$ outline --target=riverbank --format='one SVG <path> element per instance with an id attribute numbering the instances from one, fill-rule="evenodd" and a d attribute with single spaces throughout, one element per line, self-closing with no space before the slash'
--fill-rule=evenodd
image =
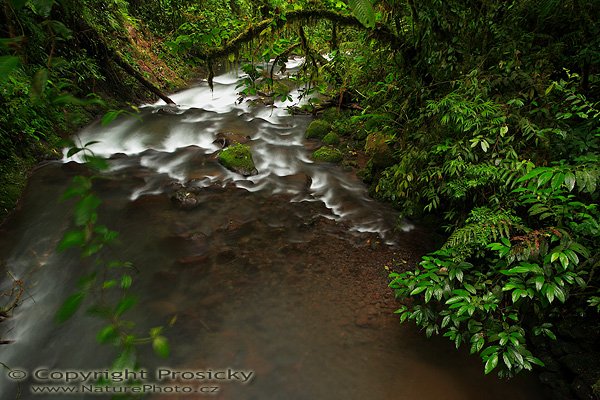
<path id="1" fill-rule="evenodd" d="M 41 15 L 27 8 L 13 10 L 9 26 L 20 25 L 24 36 L 18 36 L 11 30 L 3 40 L 17 50 L 15 56 L 3 56 L 2 78 L 0 82 L 0 98 L 3 102 L 3 111 L 0 117 L 0 221 L 4 220 L 17 204 L 31 169 L 41 161 L 62 158 L 61 148 L 67 147 L 72 134 L 110 111 L 123 110 L 134 112 L 137 104 L 155 101 L 156 95 L 151 89 L 167 92 L 181 89 L 200 72 L 176 54 L 169 52 L 162 38 L 154 34 L 139 21 L 130 21 L 125 10 L 114 10 L 104 15 L 90 12 L 83 3 L 83 17 L 73 23 L 66 11 L 56 7 L 62 22 L 52 21 L 63 28 L 59 36 L 48 38 L 40 25 L 48 24 L 47 16 Z M 119 15 L 119 24 L 107 24 L 106 19 Z M 52 47 L 49 55 L 39 50 L 48 45 L 49 40 Z M 114 52 L 113 58 L 107 58 L 106 51 Z"/>

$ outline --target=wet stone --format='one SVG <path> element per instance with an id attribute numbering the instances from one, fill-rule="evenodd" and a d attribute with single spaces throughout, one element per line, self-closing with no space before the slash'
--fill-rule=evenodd
<path id="1" fill-rule="evenodd" d="M 251 137 L 246 135 L 241 134 L 232 132 L 219 132 L 216 136 L 216 140 L 212 143 L 219 145 L 222 149 L 232 145 L 237 144 L 247 144 L 251 139 Z"/>
<path id="2" fill-rule="evenodd" d="M 198 196 L 198 194 L 193 192 L 186 189 L 181 189 L 174 193 L 171 197 L 172 202 L 176 205 L 177 208 L 184 210 L 191 210 L 199 206 L 200 202 Z"/>

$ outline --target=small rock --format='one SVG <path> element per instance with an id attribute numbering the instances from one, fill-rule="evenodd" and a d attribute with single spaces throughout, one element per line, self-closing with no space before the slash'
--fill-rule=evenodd
<path id="1" fill-rule="evenodd" d="M 171 197 L 171 199 L 176 206 L 181 209 L 186 210 L 190 210 L 195 208 L 199 206 L 200 202 L 197 194 L 190 191 L 186 189 L 180 189 L 174 193 Z"/>
<path id="2" fill-rule="evenodd" d="M 244 136 L 244 135 L 232 132 L 219 132 L 216 136 L 216 140 L 212 142 L 221 146 L 221 148 L 225 148 L 237 144 L 247 144 L 251 140 L 251 136 Z"/>

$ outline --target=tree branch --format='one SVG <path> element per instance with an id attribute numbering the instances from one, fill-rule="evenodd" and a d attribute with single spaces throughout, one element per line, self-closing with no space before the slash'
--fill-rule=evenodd
<path id="1" fill-rule="evenodd" d="M 241 44 L 249 42 L 259 35 L 268 28 L 274 26 L 279 28 L 296 21 L 308 21 L 320 19 L 327 19 L 339 25 L 347 26 L 351 26 L 371 31 L 374 37 L 381 41 L 388 43 L 395 48 L 399 48 L 404 44 L 401 39 L 385 26 L 379 25 L 372 29 L 364 27 L 355 17 L 328 10 L 320 9 L 313 10 L 301 10 L 291 11 L 285 14 L 285 18 L 277 17 L 268 18 L 255 24 L 249 26 L 236 36 L 228 41 L 222 46 L 210 49 L 203 53 L 195 54 L 202 59 L 213 59 L 226 56 L 237 51 Z"/>

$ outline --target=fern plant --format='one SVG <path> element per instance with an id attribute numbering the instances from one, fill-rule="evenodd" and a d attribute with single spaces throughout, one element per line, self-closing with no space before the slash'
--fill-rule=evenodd
<path id="1" fill-rule="evenodd" d="M 349 0 L 348 3 L 353 14 L 365 27 L 370 28 L 375 27 L 375 11 L 372 4 L 370 0 Z"/>

